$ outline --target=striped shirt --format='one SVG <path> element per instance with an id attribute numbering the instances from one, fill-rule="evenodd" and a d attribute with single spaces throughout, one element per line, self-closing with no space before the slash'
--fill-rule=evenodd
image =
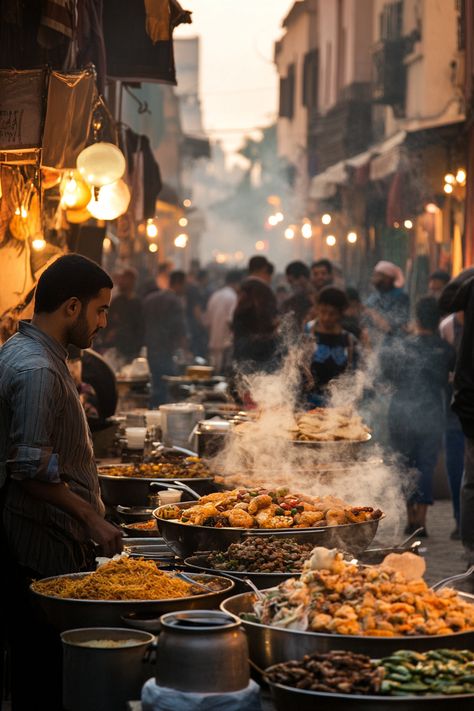
<path id="1" fill-rule="evenodd" d="M 0 351 L 0 486 L 6 486 L 3 523 L 9 547 L 19 564 L 46 576 L 78 571 L 86 566 L 86 560 L 92 544 L 86 539 L 83 527 L 70 516 L 52 505 L 30 496 L 21 485 L 21 480 L 34 479 L 52 483 L 64 481 L 71 490 L 88 502 L 100 513 L 104 513 L 88 424 L 75 384 L 66 364 L 67 352 L 58 342 L 30 323 L 21 321 L 18 333 L 8 340 Z"/>

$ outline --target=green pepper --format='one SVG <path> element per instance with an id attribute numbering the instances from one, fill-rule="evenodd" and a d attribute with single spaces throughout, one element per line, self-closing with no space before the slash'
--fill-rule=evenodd
<path id="1" fill-rule="evenodd" d="M 460 685 L 456 684 L 455 684 L 451 686 L 448 686 L 442 689 L 442 693 L 447 695 L 462 694 L 464 691 L 464 687 Z"/>
<path id="2" fill-rule="evenodd" d="M 419 682 L 414 682 L 404 683 L 399 686 L 400 690 L 414 692 L 418 692 L 425 691 L 429 689 L 428 685 L 418 681 Z"/>
<path id="3" fill-rule="evenodd" d="M 388 676 L 389 681 L 390 680 L 394 680 L 398 681 L 402 683 L 408 682 L 411 678 L 411 675 L 406 676 L 408 675 L 401 674 L 394 672 L 390 672 Z"/>

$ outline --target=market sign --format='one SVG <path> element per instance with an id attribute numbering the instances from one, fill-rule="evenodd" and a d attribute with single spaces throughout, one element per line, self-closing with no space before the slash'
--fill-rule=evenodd
<path id="1" fill-rule="evenodd" d="M 29 150 L 41 147 L 41 130 L 43 115 L 43 97 L 45 86 L 45 75 L 43 69 L 22 71 L 0 70 L 0 151 L 12 151 Z"/>

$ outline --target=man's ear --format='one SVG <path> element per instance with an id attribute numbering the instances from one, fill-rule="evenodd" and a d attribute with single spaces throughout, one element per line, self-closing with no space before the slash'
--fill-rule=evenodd
<path id="1" fill-rule="evenodd" d="M 63 305 L 64 314 L 69 318 L 77 318 L 80 313 L 82 308 L 82 304 L 80 300 L 76 297 L 70 297 Z"/>

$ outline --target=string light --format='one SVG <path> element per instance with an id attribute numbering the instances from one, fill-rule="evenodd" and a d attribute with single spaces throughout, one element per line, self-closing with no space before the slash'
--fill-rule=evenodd
<path id="1" fill-rule="evenodd" d="M 357 241 L 358 237 L 356 232 L 354 231 L 352 231 L 347 234 L 347 241 L 352 244 L 355 244 Z"/>
<path id="2" fill-rule="evenodd" d="M 407 229 L 412 229 L 413 227 L 413 221 L 410 219 L 406 219 L 404 222 L 404 227 Z"/>
<path id="3" fill-rule="evenodd" d="M 457 183 L 461 185 L 463 185 L 466 181 L 467 175 L 465 170 L 463 169 L 458 169 L 455 178 Z"/>
<path id="4" fill-rule="evenodd" d="M 277 223 L 279 223 L 283 221 L 284 220 L 284 216 L 282 212 L 277 212 L 274 216 L 276 220 Z"/>
<path id="5" fill-rule="evenodd" d="M 156 243 L 153 243 L 149 244 L 148 248 L 151 253 L 155 253 L 158 251 L 158 247 Z"/>
<path id="6" fill-rule="evenodd" d="M 111 250 L 111 246 L 112 246 L 111 240 L 107 237 L 105 237 L 103 241 L 103 250 L 107 253 Z"/>
<path id="7" fill-rule="evenodd" d="M 270 215 L 268 219 L 268 224 L 272 227 L 276 226 L 277 225 L 279 221 L 276 215 Z"/>
<path id="8" fill-rule="evenodd" d="M 305 222 L 302 226 L 301 231 L 302 236 L 306 239 L 311 239 L 313 233 L 311 224 L 309 222 Z"/>
<path id="9" fill-rule="evenodd" d="M 184 233 L 181 233 L 176 237 L 174 241 L 174 245 L 178 248 L 184 249 L 187 245 L 188 241 L 188 235 Z"/>
<path id="10" fill-rule="evenodd" d="M 184 227 L 186 227 L 188 224 L 188 219 L 185 217 L 181 217 L 178 222 L 179 226 Z"/>
<path id="11" fill-rule="evenodd" d="M 335 246 L 337 241 L 335 236 L 333 235 L 328 235 L 326 238 L 326 242 L 328 246 L 332 247 Z"/>
<path id="12" fill-rule="evenodd" d="M 261 240 L 258 240 L 255 244 L 255 249 L 258 251 L 263 251 L 265 248 L 265 242 Z"/>
<path id="13" fill-rule="evenodd" d="M 331 215 L 327 213 L 325 213 L 324 215 L 323 213 L 321 220 L 323 225 L 328 225 L 331 223 L 332 219 Z"/>
<path id="14" fill-rule="evenodd" d="M 32 242 L 32 246 L 35 251 L 41 251 L 45 249 L 46 245 L 46 241 L 42 238 L 34 238 Z"/>
<path id="15" fill-rule="evenodd" d="M 426 212 L 430 213 L 431 214 L 436 214 L 441 209 L 434 203 L 427 203 L 425 207 Z"/>
<path id="16" fill-rule="evenodd" d="M 443 188 L 445 193 L 447 194 L 451 194 L 453 191 L 453 185 L 450 183 L 445 183 L 444 188 Z"/>
<path id="17" fill-rule="evenodd" d="M 456 181 L 456 177 L 451 173 L 449 173 L 445 175 L 444 180 L 445 183 L 453 185 Z"/>
<path id="18" fill-rule="evenodd" d="M 285 230 L 284 235 L 287 240 L 291 240 L 294 239 L 295 235 L 295 231 L 293 227 L 287 227 Z"/>
<path id="19" fill-rule="evenodd" d="M 152 239 L 157 237 L 158 235 L 158 229 L 156 225 L 153 220 L 154 219 L 148 219 L 146 227 L 146 233 L 147 237 Z"/>
<path id="20" fill-rule="evenodd" d="M 185 199 L 183 202 L 184 207 L 188 208 L 191 207 L 192 203 L 193 202 L 189 199 Z"/>

